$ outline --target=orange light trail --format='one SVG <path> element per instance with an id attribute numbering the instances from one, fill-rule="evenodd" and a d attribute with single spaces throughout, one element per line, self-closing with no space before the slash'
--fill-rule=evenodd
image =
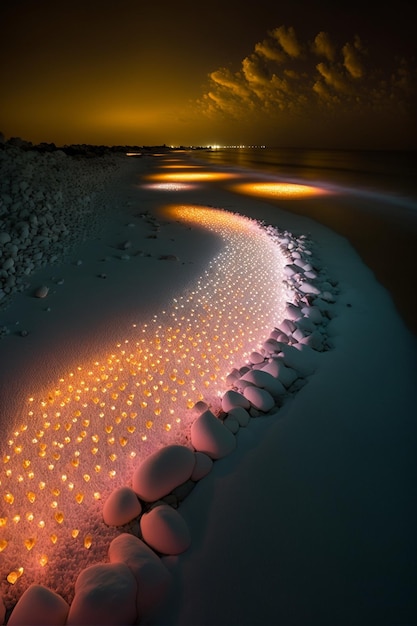
<path id="1" fill-rule="evenodd" d="M 32 582 L 52 583 L 61 561 L 68 562 L 70 552 L 79 559 L 79 550 L 85 553 L 85 567 L 90 559 L 104 559 L 102 538 L 108 533 L 101 516 L 101 503 L 115 487 L 128 484 L 134 467 L 151 452 L 169 443 L 186 443 L 192 419 L 191 409 L 198 400 L 216 401 L 225 389 L 225 378 L 232 368 L 240 365 L 283 317 L 287 296 L 283 283 L 286 259 L 273 235 L 254 220 L 222 210 L 196 206 L 176 206 L 166 210 L 176 220 L 206 228 L 223 239 L 223 248 L 197 282 L 147 323 L 126 330 L 126 339 L 93 363 L 79 365 L 60 379 L 48 392 L 28 399 L 26 414 L 5 440 L 1 456 L 0 486 L 1 498 L 0 509 L 1 591 L 5 597 L 17 586 L 21 591 Z M 65 594 L 65 575 L 63 571 L 60 593 Z"/>

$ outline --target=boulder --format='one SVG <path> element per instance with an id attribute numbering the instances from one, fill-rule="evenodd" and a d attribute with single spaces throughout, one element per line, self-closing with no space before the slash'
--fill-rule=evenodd
<path id="1" fill-rule="evenodd" d="M 194 453 L 191 449 L 184 446 L 174 444 L 165 447 L 152 454 L 144 460 L 134 472 L 132 478 L 132 486 L 135 493 L 143 500 L 147 502 L 153 502 L 168 494 L 175 488 L 190 478 L 194 468 L 195 462 L 195 458 Z"/>
<path id="2" fill-rule="evenodd" d="M 171 576 L 164 564 L 154 551 L 139 538 L 127 533 L 123 533 L 111 541 L 108 552 L 110 563 L 123 563 L 128 566 L 136 580 L 137 586 L 137 593 L 136 602 L 138 615 L 141 619 L 154 605 L 158 603 L 168 588 L 171 580 Z"/>
<path id="3" fill-rule="evenodd" d="M 41 585 L 33 584 L 24 591 L 13 610 L 8 621 L 8 625 L 15 626 L 26 626 L 29 624 L 32 626 L 65 626 L 70 606 L 63 598 L 53 591 Z M 1 621 L 3 624 L 4 615 Z"/>
<path id="4" fill-rule="evenodd" d="M 165 555 L 177 555 L 187 550 L 191 543 L 191 538 L 188 527 L 179 512 L 167 504 L 163 504 L 152 509 L 141 517 L 140 527 L 143 538 L 146 543 L 158 552 Z"/>
<path id="5" fill-rule="evenodd" d="M 191 427 L 191 443 L 197 451 L 205 453 L 212 459 L 219 459 L 227 455 L 235 449 L 236 445 L 236 438 L 211 411 L 206 411 L 195 420 Z M 251 406 L 247 403 L 248 408 Z"/>
<path id="6" fill-rule="evenodd" d="M 135 492 L 130 487 L 122 487 L 114 490 L 106 500 L 103 507 L 103 519 L 105 523 L 110 526 L 120 526 L 128 523 L 140 515 L 142 508 L 141 504 Z"/>
<path id="7" fill-rule="evenodd" d="M 104 563 L 90 566 L 80 572 L 75 584 L 75 595 L 70 608 L 67 620 L 67 626 L 127 626 L 135 623 L 137 616 L 136 600 L 137 594 L 137 585 L 134 575 L 128 566 L 123 563 Z"/>

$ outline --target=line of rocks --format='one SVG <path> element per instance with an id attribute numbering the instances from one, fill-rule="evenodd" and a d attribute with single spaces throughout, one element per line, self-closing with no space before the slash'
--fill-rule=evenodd
<path id="1" fill-rule="evenodd" d="M 122 533 L 110 543 L 108 553 L 109 562 L 92 565 L 81 571 L 75 584 L 75 594 L 71 606 L 56 593 L 40 585 L 31 585 L 20 598 L 7 622 L 9 626 L 23 625 L 35 614 L 41 616 L 43 624 L 69 625 L 94 624 L 133 624 L 144 618 L 170 585 L 170 575 L 160 556 L 181 554 L 190 546 L 192 539 L 186 523 L 177 508 L 198 482 L 211 471 L 214 462 L 227 456 L 235 449 L 240 428 L 247 427 L 251 419 L 276 412 L 290 396 L 298 391 L 319 365 L 320 353 L 332 347 L 326 333 L 327 322 L 332 318 L 337 286 L 327 275 L 311 251 L 312 244 L 305 236 L 295 237 L 289 233 L 279 233 L 271 227 L 271 236 L 277 239 L 289 262 L 285 267 L 286 282 L 293 296 L 286 308 L 286 317 L 259 349 L 250 355 L 246 365 L 229 373 L 226 380 L 227 388 L 216 408 L 201 401 L 194 406 L 195 419 L 191 427 L 189 447 L 175 444 L 164 447 L 143 460 L 133 473 L 130 484 L 115 489 L 103 505 L 103 519 L 106 525 L 119 527 Z M 0 598 L 0 622 L 2 617 L 2 604 Z"/>

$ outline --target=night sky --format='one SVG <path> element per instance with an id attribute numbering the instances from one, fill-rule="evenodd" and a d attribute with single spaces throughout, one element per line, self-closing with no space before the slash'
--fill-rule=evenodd
<path id="1" fill-rule="evenodd" d="M 149 145 L 197 145 L 264 144 L 271 146 L 413 149 L 417 148 L 416 111 L 416 44 L 413 2 L 370 3 L 299 0 L 257 0 L 249 3 L 238 0 L 117 0 L 0 0 L 1 37 L 0 42 L 0 129 L 6 137 L 17 136 L 35 142 Z"/>

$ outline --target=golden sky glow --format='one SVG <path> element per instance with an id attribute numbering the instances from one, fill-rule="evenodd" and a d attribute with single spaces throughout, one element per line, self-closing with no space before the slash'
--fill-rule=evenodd
<path id="1" fill-rule="evenodd" d="M 0 3 L 0 21 L 2 25 L 0 77 L 2 92 L 0 103 L 0 130 L 8 137 L 16 135 L 35 142 L 158 145 L 264 144 L 270 146 L 332 147 L 416 147 L 414 126 L 416 74 L 412 3 L 401 0 L 395 4 L 396 11 L 382 2 L 377 11 L 361 2 L 338 3 L 337 7 L 327 2 L 283 3 L 261 0 L 254 6 L 234 0 L 195 4 L 192 0 L 145 2 L 125 0 L 115 3 L 108 0 L 17 1 L 5 0 Z"/>

